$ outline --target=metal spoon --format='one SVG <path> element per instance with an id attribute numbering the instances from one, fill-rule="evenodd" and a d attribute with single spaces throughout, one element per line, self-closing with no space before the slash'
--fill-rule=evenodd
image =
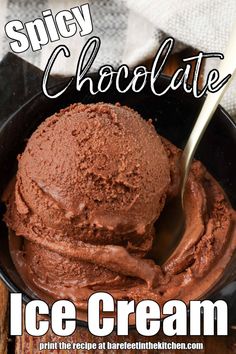
<path id="1" fill-rule="evenodd" d="M 183 234 L 185 225 L 184 196 L 186 183 L 193 158 L 196 150 L 200 142 L 202 137 L 212 118 L 222 97 L 227 89 L 236 73 L 236 26 L 235 26 L 229 40 L 227 48 L 225 52 L 224 59 L 221 63 L 218 69 L 221 78 L 223 78 L 230 74 L 231 76 L 225 85 L 218 91 L 214 93 L 209 92 L 185 147 L 180 160 L 180 169 L 181 175 L 179 191 L 177 197 L 173 198 L 167 207 L 163 212 L 160 221 L 157 226 L 157 234 L 158 232 L 156 243 L 156 258 L 159 264 L 162 264 L 168 257 L 179 242 Z"/>

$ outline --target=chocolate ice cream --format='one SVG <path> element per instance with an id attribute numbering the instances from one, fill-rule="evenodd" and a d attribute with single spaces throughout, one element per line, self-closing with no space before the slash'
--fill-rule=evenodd
<path id="1" fill-rule="evenodd" d="M 145 299 L 153 299 L 161 304 L 172 298 L 188 301 L 200 297 L 213 287 L 220 278 L 236 247 L 235 215 L 220 186 L 209 174 L 200 162 L 194 162 L 190 173 L 185 196 L 187 222 L 183 239 L 165 264 L 157 264 L 151 255 L 154 238 L 158 242 L 158 227 L 156 223 L 164 207 L 177 191 L 179 178 L 178 163 L 181 151 L 164 139 L 158 136 L 151 122 L 143 120 L 138 113 L 127 107 L 102 103 L 87 105 L 75 104 L 59 112 L 42 123 L 28 141 L 25 151 L 18 158 L 19 163 L 16 178 L 8 188 L 5 194 L 7 209 L 5 220 L 11 232 L 10 239 L 13 259 L 24 281 L 40 296 L 52 299 L 69 298 L 81 309 L 86 309 L 86 301 L 91 293 L 98 290 L 110 292 L 116 299 L 133 299 L 137 301 Z"/>

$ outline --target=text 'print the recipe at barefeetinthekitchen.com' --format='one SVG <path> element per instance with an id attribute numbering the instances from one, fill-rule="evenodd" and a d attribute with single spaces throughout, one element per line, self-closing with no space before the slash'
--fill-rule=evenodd
<path id="1" fill-rule="evenodd" d="M 223 54 L 218 52 L 210 53 L 199 52 L 196 56 L 183 58 L 183 67 L 178 68 L 173 74 L 170 82 L 165 89 L 159 90 L 157 86 L 159 77 L 163 70 L 174 47 L 174 40 L 171 36 L 163 42 L 156 54 L 150 72 L 144 65 L 136 66 L 131 73 L 128 66 L 124 64 L 115 69 L 110 65 L 104 65 L 98 70 L 99 79 L 96 85 L 91 77 L 87 76 L 98 53 L 101 43 L 100 38 L 94 36 L 87 41 L 82 50 L 78 55 L 78 61 L 75 76 L 69 80 L 65 87 L 53 94 L 48 91 L 48 82 L 51 71 L 56 60 L 61 55 L 69 59 L 71 54 L 68 46 L 59 44 L 53 51 L 44 70 L 42 85 L 42 91 L 49 98 L 56 98 L 60 96 L 67 90 L 69 86 L 75 83 L 77 92 L 81 90 L 85 82 L 89 82 L 89 91 L 93 96 L 100 92 L 107 92 L 115 81 L 117 91 L 121 93 L 126 93 L 131 90 L 134 92 L 141 92 L 148 83 L 154 95 L 161 96 L 171 90 L 175 90 L 181 87 L 188 93 L 192 93 L 195 98 L 199 98 L 208 92 L 216 92 L 222 88 L 230 78 L 230 74 L 223 78 L 219 78 L 219 73 L 217 69 L 213 69 L 209 72 L 204 86 L 200 89 L 198 85 L 200 72 L 203 59 L 217 58 L 220 60 L 224 59 Z M 6 34 L 10 41 L 9 46 L 14 53 L 22 53 L 28 50 L 37 51 L 50 42 L 60 41 L 61 37 L 68 38 L 76 35 L 85 36 L 90 34 L 93 30 L 92 18 L 89 4 L 85 4 L 61 11 L 54 15 L 50 9 L 48 9 L 42 12 L 42 18 L 37 18 L 22 24 L 21 19 L 12 20 L 6 24 L 5 29 Z M 191 80 L 190 74 L 193 70 L 193 76 Z"/>

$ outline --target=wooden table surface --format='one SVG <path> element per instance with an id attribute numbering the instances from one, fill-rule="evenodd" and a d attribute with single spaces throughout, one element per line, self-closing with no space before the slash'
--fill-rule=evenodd
<path id="1" fill-rule="evenodd" d="M 25 333 L 21 338 L 16 338 L 16 341 L 8 337 L 8 313 L 7 309 L 8 299 L 8 293 L 4 285 L 0 281 L 0 354 L 12 353 L 14 352 L 18 354 L 28 354 L 49 353 L 49 351 L 40 352 L 38 349 L 39 342 L 52 341 L 58 339 L 50 333 L 45 338 L 32 338 Z M 167 338 L 160 335 L 155 338 L 155 341 L 165 341 L 190 342 L 194 341 L 204 343 L 204 350 L 186 351 L 179 351 L 181 350 L 172 351 L 168 350 L 164 351 L 157 351 L 162 354 L 174 353 L 178 354 L 191 353 L 218 354 L 236 354 L 236 330 L 232 329 L 230 335 L 226 337 L 203 337 Z M 195 53 L 195 51 L 189 49 L 177 54 L 172 55 L 165 70 L 166 75 L 171 75 L 175 70 L 175 69 L 181 65 L 182 58 L 189 56 Z M 86 330 L 80 330 L 71 338 L 64 338 L 63 341 L 68 341 L 72 340 L 81 341 L 90 339 L 91 342 L 93 339 L 87 332 Z M 50 353 L 68 353 L 70 351 L 64 351 L 50 351 Z M 77 350 L 70 353 L 85 353 L 87 352 Z M 121 353 L 121 351 L 115 351 L 114 353 Z M 148 61 L 146 64 L 147 65 L 152 61 Z M 94 353 L 91 350 L 87 353 Z M 113 341 L 117 340 L 114 336 Z M 112 353 L 109 349 L 108 353 Z M 7 347 L 10 348 L 7 352 Z M 97 350 L 96 353 L 100 353 Z M 124 352 L 128 354 L 128 351 Z"/>

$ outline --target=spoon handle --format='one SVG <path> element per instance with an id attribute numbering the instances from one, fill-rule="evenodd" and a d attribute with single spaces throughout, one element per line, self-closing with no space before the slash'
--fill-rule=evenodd
<path id="1" fill-rule="evenodd" d="M 184 193 L 185 185 L 193 157 L 201 139 L 207 127 L 210 122 L 215 111 L 223 95 L 231 82 L 233 78 L 236 73 L 236 27 L 235 25 L 229 41 L 227 48 L 224 55 L 224 60 L 220 64 L 218 70 L 221 78 L 226 77 L 229 73 L 231 76 L 227 83 L 217 92 L 213 93 L 209 92 L 206 98 L 196 122 L 188 140 L 182 155 L 181 163 L 182 173 L 181 195 L 182 203 Z"/>

